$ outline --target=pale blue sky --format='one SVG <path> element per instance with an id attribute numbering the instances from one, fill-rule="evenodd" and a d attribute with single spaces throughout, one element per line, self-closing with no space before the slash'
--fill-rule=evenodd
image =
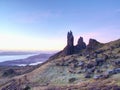
<path id="1" fill-rule="evenodd" d="M 1 41 L 0 49 L 7 50 L 58 50 L 63 49 L 66 43 L 66 33 L 70 30 L 72 30 L 75 37 L 75 41 L 80 37 L 78 36 L 83 36 L 85 40 L 87 43 L 89 38 L 94 38 L 101 42 L 106 42 L 120 38 L 120 0 L 0 0 L 0 43 Z"/>

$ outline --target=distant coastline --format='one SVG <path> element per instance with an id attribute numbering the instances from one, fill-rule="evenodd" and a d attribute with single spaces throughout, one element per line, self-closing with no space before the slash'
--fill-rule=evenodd
<path id="1" fill-rule="evenodd" d="M 19 59 L 23 59 L 27 58 L 31 56 L 38 55 L 36 54 L 13 54 L 15 55 L 12 54 L 10 55 L 0 55 L 0 62 L 11 61 L 13 61 Z"/>
<path id="2" fill-rule="evenodd" d="M 0 56 L 4 56 L 17 55 L 25 55 L 34 54 L 38 54 L 38 52 L 23 52 L 17 51 L 19 52 L 13 51 L 2 51 L 4 52 L 0 52 Z"/>
<path id="3" fill-rule="evenodd" d="M 32 65 L 36 65 L 42 63 L 48 59 L 52 54 L 44 54 L 40 53 L 42 54 L 32 54 L 18 55 L 6 55 L 0 56 L 0 66 L 21 66 Z"/>

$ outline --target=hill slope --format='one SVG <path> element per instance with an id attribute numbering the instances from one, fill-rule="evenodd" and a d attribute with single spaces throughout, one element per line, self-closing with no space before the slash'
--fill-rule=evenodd
<path id="1" fill-rule="evenodd" d="M 21 90 L 24 88 L 30 87 L 33 90 L 64 90 L 68 89 L 73 90 L 96 90 L 100 89 L 107 90 L 119 90 L 120 88 L 120 38 L 119 40 L 113 41 L 105 44 L 93 50 L 89 53 L 85 53 L 86 50 L 83 50 L 83 51 L 76 54 L 74 54 L 56 58 L 54 59 L 50 59 L 46 62 L 44 63 L 38 68 L 29 73 L 18 76 L 13 78 L 8 82 L 4 85 L 1 86 L 2 90 L 8 90 L 9 87 L 10 89 L 11 90 L 15 90 L 12 88 L 18 88 Z M 12 87 L 15 82 L 17 83 Z"/>

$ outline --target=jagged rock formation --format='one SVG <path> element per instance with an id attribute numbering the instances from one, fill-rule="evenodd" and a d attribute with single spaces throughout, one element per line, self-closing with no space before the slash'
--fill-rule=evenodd
<path id="1" fill-rule="evenodd" d="M 67 37 L 67 46 L 73 47 L 74 45 L 74 38 L 72 32 L 70 32 L 72 31 L 68 32 Z"/>
<path id="2" fill-rule="evenodd" d="M 85 49 L 86 48 L 86 44 L 83 40 L 83 37 L 80 37 L 78 41 L 78 44 L 76 46 L 80 49 Z"/>
<path id="3" fill-rule="evenodd" d="M 95 39 L 91 39 L 90 38 L 89 43 L 87 46 L 86 44 L 83 40 L 83 37 L 80 37 L 78 40 L 78 42 L 76 46 L 74 46 L 74 37 L 72 31 L 70 31 L 69 33 L 68 31 L 67 38 L 67 44 L 65 48 L 61 51 L 51 57 L 50 58 L 50 59 L 54 59 L 60 57 L 74 54 L 81 53 L 84 51 L 84 53 L 88 54 L 94 50 L 101 47 L 102 46 L 104 45 L 102 44 L 96 40 Z"/>
<path id="4" fill-rule="evenodd" d="M 83 40 L 83 37 L 80 37 L 78 40 L 78 42 L 76 46 L 75 47 L 75 53 L 77 53 L 82 50 L 86 48 L 86 44 Z"/>
<path id="5" fill-rule="evenodd" d="M 75 52 L 74 47 L 74 37 L 72 31 L 69 31 L 67 34 L 67 44 L 65 48 L 61 51 L 50 57 L 50 59 L 54 59 L 62 56 L 66 56 L 69 55 L 74 54 L 74 50 Z"/>
<path id="6" fill-rule="evenodd" d="M 86 51 L 93 51 L 98 48 L 100 48 L 103 44 L 94 39 L 90 39 L 89 42 L 89 43 L 86 48 Z"/>
<path id="7" fill-rule="evenodd" d="M 62 53 L 64 54 L 62 55 L 70 55 L 74 53 L 74 37 L 71 31 L 69 33 L 68 31 L 67 38 L 67 45 L 64 49 Z"/>

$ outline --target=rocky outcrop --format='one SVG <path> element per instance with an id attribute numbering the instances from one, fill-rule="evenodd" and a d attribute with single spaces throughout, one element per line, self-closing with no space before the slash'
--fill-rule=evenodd
<path id="1" fill-rule="evenodd" d="M 74 53 L 74 37 L 71 31 L 69 33 L 68 31 L 67 38 L 67 45 L 64 49 L 62 53 L 64 54 L 62 55 L 70 55 Z"/>
<path id="2" fill-rule="evenodd" d="M 74 46 L 74 37 L 72 32 L 70 32 L 72 31 L 68 32 L 67 37 L 67 46 L 72 47 Z"/>
<path id="3" fill-rule="evenodd" d="M 86 48 L 86 44 L 83 40 L 83 37 L 80 37 L 78 40 L 78 42 L 76 46 L 75 47 L 75 52 L 77 53 Z"/>
<path id="4" fill-rule="evenodd" d="M 102 44 L 98 42 L 98 41 L 94 39 L 90 39 L 89 42 L 89 43 L 87 46 L 86 44 L 83 40 L 83 37 L 81 37 L 79 38 L 76 46 L 74 46 L 74 37 L 72 31 L 69 31 L 67 34 L 67 44 L 65 48 L 61 51 L 54 55 L 50 57 L 50 59 L 54 59 L 60 57 L 74 54 L 81 53 L 84 51 L 86 52 L 83 52 L 87 55 L 88 54 L 92 51 L 100 47 Z"/>
<path id="5" fill-rule="evenodd" d="M 90 38 L 89 43 L 86 48 L 87 51 L 92 51 L 96 49 L 101 47 L 103 44 L 102 44 L 96 40 L 95 39 L 91 39 Z"/>
<path id="6" fill-rule="evenodd" d="M 85 49 L 86 48 L 86 44 L 83 40 L 83 37 L 80 37 L 76 46 L 80 49 Z"/>
<path id="7" fill-rule="evenodd" d="M 50 57 L 49 59 L 51 59 L 51 60 L 56 58 L 69 55 L 74 54 L 74 37 L 72 31 L 69 31 L 67 34 L 67 44 L 65 48 L 61 51 Z"/>

